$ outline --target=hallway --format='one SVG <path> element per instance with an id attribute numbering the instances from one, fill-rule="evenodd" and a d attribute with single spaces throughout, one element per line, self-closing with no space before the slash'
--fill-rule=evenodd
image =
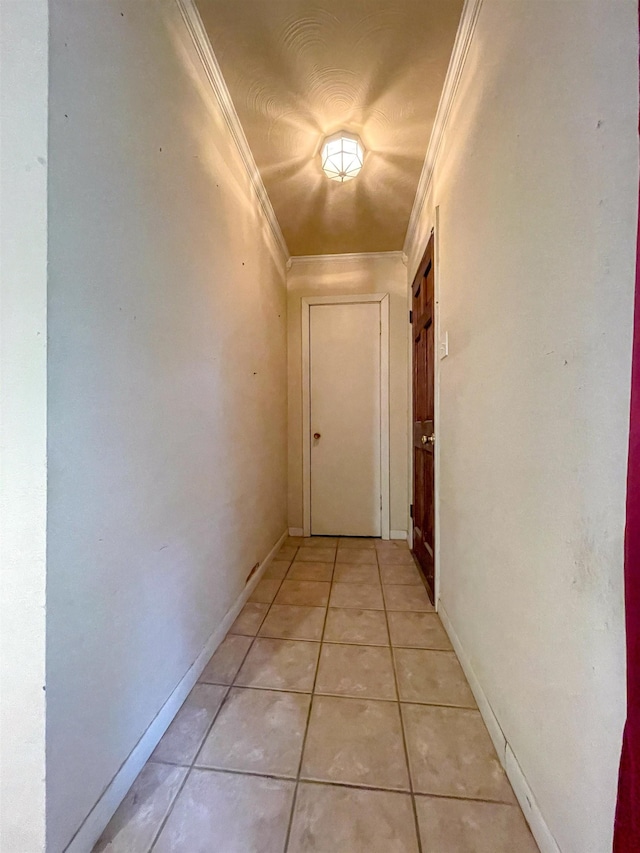
<path id="1" fill-rule="evenodd" d="M 269 853 L 312 851 L 331 853 L 533 853 L 537 851 L 444 630 L 431 605 L 406 543 L 397 541 L 288 537 L 94 849 L 94 853 Z"/>
<path id="2" fill-rule="evenodd" d="M 323 850 L 332 853 L 612 853 L 625 808 L 619 790 L 621 748 L 634 730 L 632 632 L 627 631 L 625 553 L 636 416 L 634 341 L 638 231 L 638 0 L 356 0 L 241 0 L 9 0 L 2 4 L 1 179 L 0 714 L 3 737 L 0 773 L 0 853 L 261 853 Z M 432 608 L 406 543 L 435 575 Z M 367 507 L 366 524 L 346 524 L 349 509 Z"/>

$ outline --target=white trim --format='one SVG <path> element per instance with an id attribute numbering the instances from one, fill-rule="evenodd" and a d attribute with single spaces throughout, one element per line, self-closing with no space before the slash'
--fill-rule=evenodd
<path id="1" fill-rule="evenodd" d="M 407 541 L 408 537 L 408 534 L 406 530 L 390 530 L 389 537 L 392 540 L 400 540 Z"/>
<path id="2" fill-rule="evenodd" d="M 303 537 L 304 535 L 304 528 L 290 527 L 289 530 L 289 536 L 294 537 Z"/>
<path id="3" fill-rule="evenodd" d="M 186 27 L 198 54 L 225 122 L 236 145 L 251 183 L 257 196 L 260 206 L 269 226 L 277 247 L 282 252 L 284 263 L 288 262 L 290 255 L 287 245 L 266 189 L 247 140 L 219 65 L 194 0 L 175 0 L 184 20 Z"/>
<path id="4" fill-rule="evenodd" d="M 388 293 L 382 293 L 364 294 L 354 293 L 354 294 L 338 296 L 334 295 L 328 296 L 321 296 L 301 297 L 302 303 L 309 307 L 314 304 L 338 304 L 361 303 L 382 303 L 388 299 Z"/>
<path id="5" fill-rule="evenodd" d="M 535 797 L 508 741 L 506 741 L 505 769 L 526 820 L 530 827 L 541 853 L 561 853 L 560 848 L 543 816 Z"/>
<path id="6" fill-rule="evenodd" d="M 311 255 L 291 256 L 289 260 L 289 268 L 294 265 L 313 263 L 352 262 L 365 262 L 371 260 L 380 260 L 384 259 L 399 258 L 406 266 L 407 262 L 407 257 L 403 251 L 388 251 L 384 252 L 358 253 L 323 254 L 315 255 Z"/>
<path id="7" fill-rule="evenodd" d="M 486 725 L 502 765 L 506 772 L 515 794 L 541 853 L 562 853 L 544 818 L 533 793 L 509 743 L 474 671 L 470 661 L 452 624 L 441 600 L 437 600 L 437 610 L 477 702 L 478 708 Z"/>
<path id="8" fill-rule="evenodd" d="M 311 536 L 311 457 L 310 434 L 310 307 L 314 305 L 371 303 L 380 302 L 381 338 L 380 367 L 381 419 L 381 464 L 380 468 L 382 504 L 381 513 L 381 531 L 383 539 L 390 539 L 390 463 L 389 448 L 390 444 L 389 403 L 389 294 L 356 294 L 344 296 L 302 297 L 301 302 L 302 328 L 302 388 L 303 504 L 303 536 Z"/>
<path id="9" fill-rule="evenodd" d="M 213 654 L 222 641 L 266 569 L 280 548 L 287 535 L 285 530 L 217 627 L 210 636 L 201 652 L 175 688 L 87 816 L 63 853 L 85 853 L 93 847 L 180 708 Z"/>
<path id="10" fill-rule="evenodd" d="M 455 40 L 426 155 L 419 181 L 414 202 L 410 216 L 403 249 L 406 256 L 412 258 L 416 248 L 420 216 L 430 188 L 435 165 L 438 156 L 453 103 L 464 68 L 466 60 L 482 4 L 482 0 L 465 0 Z"/>

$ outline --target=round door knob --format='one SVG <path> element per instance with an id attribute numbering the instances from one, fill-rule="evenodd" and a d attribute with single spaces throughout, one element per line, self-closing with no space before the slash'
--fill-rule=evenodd
<path id="1" fill-rule="evenodd" d="M 317 432 L 313 434 L 313 436 L 315 440 L 317 440 L 321 438 L 321 434 Z"/>
<path id="2" fill-rule="evenodd" d="M 427 436 L 423 435 L 422 435 L 421 439 L 421 443 L 424 445 L 426 445 L 428 440 Z"/>

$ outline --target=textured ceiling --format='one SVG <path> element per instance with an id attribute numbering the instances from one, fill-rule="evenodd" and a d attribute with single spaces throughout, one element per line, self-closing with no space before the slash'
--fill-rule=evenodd
<path id="1" fill-rule="evenodd" d="M 402 246 L 461 12 L 462 0 L 279 0 L 197 0 L 198 8 L 285 238 L 292 255 L 400 250 Z M 342 184 L 328 180 L 321 171 L 319 152 L 324 136 L 343 129 L 359 134 L 366 149 L 364 168 L 355 180 Z"/>

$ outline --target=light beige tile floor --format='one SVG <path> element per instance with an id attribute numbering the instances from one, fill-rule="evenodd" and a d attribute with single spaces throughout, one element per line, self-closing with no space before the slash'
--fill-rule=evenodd
<path id="1" fill-rule="evenodd" d="M 258 585 L 97 844 L 93 853 L 374 853 L 536 853 L 537 849 L 495 752 L 471 692 L 406 544 L 378 540 L 289 537 Z"/>

